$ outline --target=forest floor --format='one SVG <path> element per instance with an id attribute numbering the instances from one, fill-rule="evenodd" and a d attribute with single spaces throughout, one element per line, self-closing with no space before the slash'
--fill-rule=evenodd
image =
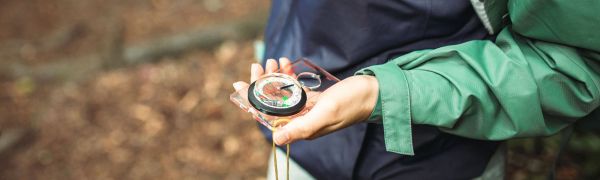
<path id="1" fill-rule="evenodd" d="M 8 149 L 0 152 L 0 179 L 261 179 L 265 177 L 268 155 L 270 148 L 256 127 L 255 122 L 229 102 L 228 96 L 234 89 L 230 86 L 234 81 L 247 79 L 249 66 L 254 60 L 253 42 L 228 41 L 209 51 L 199 50 L 171 57 L 164 57 L 157 63 L 147 64 L 92 72 L 88 78 L 64 81 L 48 80 L 30 77 L 0 77 L 0 132 L 16 134 L 20 138 Z M 115 26 L 123 24 L 125 45 L 135 44 L 159 37 L 175 34 L 239 19 L 259 11 L 267 12 L 269 2 L 256 0 L 239 2 L 214 0 L 199 1 L 195 0 L 171 1 L 163 0 L 141 1 L 92 1 L 60 0 L 55 2 L 14 0 L 4 2 L 0 9 L 0 56 L 4 62 L 17 62 L 30 66 L 44 66 L 63 59 L 101 52 L 107 49 L 106 39 L 111 37 Z"/>

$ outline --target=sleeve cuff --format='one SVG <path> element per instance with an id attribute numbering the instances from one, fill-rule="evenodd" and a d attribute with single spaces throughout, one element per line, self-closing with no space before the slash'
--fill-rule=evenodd
<path id="1" fill-rule="evenodd" d="M 378 96 L 376 102 L 376 104 L 368 119 L 366 120 L 369 124 L 370 123 L 382 124 L 382 108 L 381 95 L 378 91 Z"/>
<path id="2" fill-rule="evenodd" d="M 358 75 L 374 75 L 378 81 L 379 85 L 379 95 L 378 104 L 381 103 L 381 118 L 383 122 L 385 145 L 387 151 L 407 155 L 414 155 L 412 140 L 409 88 L 405 74 L 395 63 L 386 63 L 386 64 L 371 66 L 361 70 L 356 73 Z"/>

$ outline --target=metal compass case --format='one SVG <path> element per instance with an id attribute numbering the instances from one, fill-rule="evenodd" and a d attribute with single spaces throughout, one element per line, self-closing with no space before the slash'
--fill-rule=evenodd
<path id="1" fill-rule="evenodd" d="M 300 58 L 292 63 L 290 67 L 282 67 L 276 72 L 264 75 L 254 82 L 246 89 L 239 90 L 230 95 L 230 100 L 237 105 L 243 110 L 252 114 L 253 118 L 272 130 L 284 126 L 287 122 L 295 117 L 300 116 L 308 112 L 314 105 L 320 93 L 328 87 L 340 81 L 340 80 L 321 68 L 311 62 L 305 58 Z"/>

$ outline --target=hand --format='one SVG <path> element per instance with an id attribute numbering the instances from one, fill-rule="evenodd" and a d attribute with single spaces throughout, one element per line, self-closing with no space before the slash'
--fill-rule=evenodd
<path id="1" fill-rule="evenodd" d="M 350 77 L 339 82 L 329 88 L 322 93 L 315 105 L 309 112 L 302 116 L 295 118 L 286 125 L 274 132 L 275 144 L 282 145 L 303 139 L 313 139 L 360 122 L 368 118 L 372 111 L 376 103 L 378 95 L 378 83 L 375 77 L 363 75 Z M 259 78 L 264 72 L 261 66 L 257 64 L 253 64 L 251 68 L 251 82 Z M 266 62 L 266 73 L 276 72 L 278 68 L 276 61 L 271 59 Z M 248 84 L 244 82 L 237 82 L 233 84 L 236 90 L 243 88 L 247 88 Z M 282 68 L 287 67 L 292 63 L 286 58 L 282 58 L 279 60 Z"/>

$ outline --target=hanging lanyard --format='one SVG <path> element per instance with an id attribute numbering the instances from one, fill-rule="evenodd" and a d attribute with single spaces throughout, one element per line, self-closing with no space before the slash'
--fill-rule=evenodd
<path id="1" fill-rule="evenodd" d="M 277 151 L 274 137 L 272 134 L 273 139 L 272 140 L 272 144 L 273 160 L 275 175 L 275 179 L 278 180 L 279 180 L 278 171 Z M 290 145 L 288 144 L 286 144 L 286 180 L 289 180 L 289 163 Z M 289 119 L 277 119 L 279 120 L 275 120 L 274 123 L 275 125 L 289 122 Z M 276 130 L 274 127 L 272 130 L 273 134 Z"/>

